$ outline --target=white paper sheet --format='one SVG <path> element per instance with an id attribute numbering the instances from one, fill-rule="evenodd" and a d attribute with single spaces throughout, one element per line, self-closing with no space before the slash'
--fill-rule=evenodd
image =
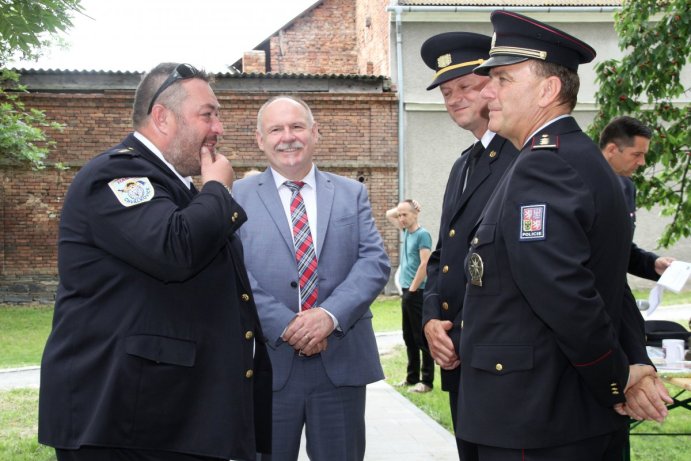
<path id="1" fill-rule="evenodd" d="M 673 261 L 668 268 L 664 271 L 662 275 L 650 292 L 648 300 L 649 304 L 649 308 L 645 312 L 645 317 L 650 317 L 662 301 L 663 293 L 665 289 L 669 290 L 675 293 L 680 293 L 684 286 L 691 275 L 691 263 L 680 261 Z"/>
<path id="2" fill-rule="evenodd" d="M 662 286 L 656 284 L 650 291 L 648 300 L 649 306 L 645 314 L 646 317 L 650 317 L 657 308 L 660 303 L 661 303 L 663 295 L 664 290 Z"/>
<path id="3" fill-rule="evenodd" d="M 670 291 L 677 293 L 681 292 L 691 273 L 691 263 L 680 261 L 673 261 L 669 267 L 664 271 L 657 283 L 659 285 Z"/>

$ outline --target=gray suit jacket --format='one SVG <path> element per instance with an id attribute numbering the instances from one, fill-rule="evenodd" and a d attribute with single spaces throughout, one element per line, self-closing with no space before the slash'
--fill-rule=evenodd
<path id="1" fill-rule="evenodd" d="M 332 383 L 337 386 L 361 386 L 384 378 L 372 327 L 370 305 L 383 288 L 388 279 L 390 266 L 381 237 L 374 223 L 366 189 L 361 183 L 333 174 L 321 172 L 315 168 L 317 205 L 317 248 L 319 295 L 317 303 L 336 317 L 340 327 L 328 337 L 328 349 L 320 354 L 325 370 Z M 267 170 L 261 174 L 237 181 L 233 186 L 233 196 L 247 212 L 248 219 L 239 232 L 244 247 L 245 261 L 262 326 L 269 343 L 269 353 L 273 368 L 273 389 L 279 391 L 287 382 L 295 356 L 295 350 L 279 337 L 299 310 L 298 275 L 290 224 L 283 209 L 271 171 Z"/>

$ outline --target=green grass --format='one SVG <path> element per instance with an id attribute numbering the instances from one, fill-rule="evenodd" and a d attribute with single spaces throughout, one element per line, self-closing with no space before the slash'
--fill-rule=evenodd
<path id="1" fill-rule="evenodd" d="M 39 444 L 37 440 L 37 413 L 38 389 L 17 389 L 9 391 L 0 392 L 0 459 L 8 461 L 55 461 L 54 449 Z"/>
<path id="2" fill-rule="evenodd" d="M 682 304 L 691 304 L 691 291 L 687 290 L 682 292 L 678 294 L 670 291 L 664 291 L 663 296 L 662 302 L 660 307 L 665 306 L 675 305 Z M 634 297 L 639 300 L 647 300 L 649 296 L 649 290 L 632 290 Z"/>
<path id="3" fill-rule="evenodd" d="M 397 388 L 395 389 L 406 398 L 444 427 L 450 432 L 454 432 L 451 419 L 449 406 L 448 393 L 441 390 L 440 386 L 441 380 L 439 367 L 435 365 L 435 383 L 431 392 L 422 394 L 407 392 L 407 387 Z M 407 358 L 404 346 L 401 345 L 394 348 L 391 353 L 386 354 L 381 356 L 381 361 L 385 376 L 385 381 L 392 386 L 396 383 L 403 381 L 406 377 Z"/>
<path id="4" fill-rule="evenodd" d="M 51 327 L 53 310 L 51 306 L 31 306 L 25 307 L 11 306 L 9 307 L 0 307 L 0 356 L 0 368 L 6 368 L 19 367 L 39 364 L 42 352 Z"/>
<path id="5" fill-rule="evenodd" d="M 380 296 L 371 307 L 373 315 L 373 327 L 376 332 L 382 332 L 399 331 L 402 329 L 401 308 L 401 301 L 399 296 Z"/>

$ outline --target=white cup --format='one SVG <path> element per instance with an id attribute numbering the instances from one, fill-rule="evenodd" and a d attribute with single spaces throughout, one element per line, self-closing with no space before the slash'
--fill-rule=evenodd
<path id="1" fill-rule="evenodd" d="M 671 368 L 683 368 L 684 348 L 684 340 L 678 339 L 662 339 L 662 347 L 665 357 L 666 367 Z"/>

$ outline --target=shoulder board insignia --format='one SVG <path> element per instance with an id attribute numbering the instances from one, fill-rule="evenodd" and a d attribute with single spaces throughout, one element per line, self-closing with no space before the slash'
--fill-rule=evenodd
<path id="1" fill-rule="evenodd" d="M 128 207 L 150 201 L 154 196 L 154 189 L 151 183 L 147 177 L 139 177 L 137 178 L 120 178 L 112 180 L 108 184 L 111 189 L 118 200 L 123 206 Z"/>
<path id="2" fill-rule="evenodd" d="M 134 156 L 139 154 L 131 147 L 127 147 L 125 148 L 114 149 L 109 152 L 110 157 L 111 156 L 124 155 Z"/>
<path id="3" fill-rule="evenodd" d="M 535 136 L 532 140 L 531 145 L 532 150 L 549 149 L 558 149 L 559 145 L 559 140 L 558 136 L 551 136 L 545 133 L 539 136 Z"/>

